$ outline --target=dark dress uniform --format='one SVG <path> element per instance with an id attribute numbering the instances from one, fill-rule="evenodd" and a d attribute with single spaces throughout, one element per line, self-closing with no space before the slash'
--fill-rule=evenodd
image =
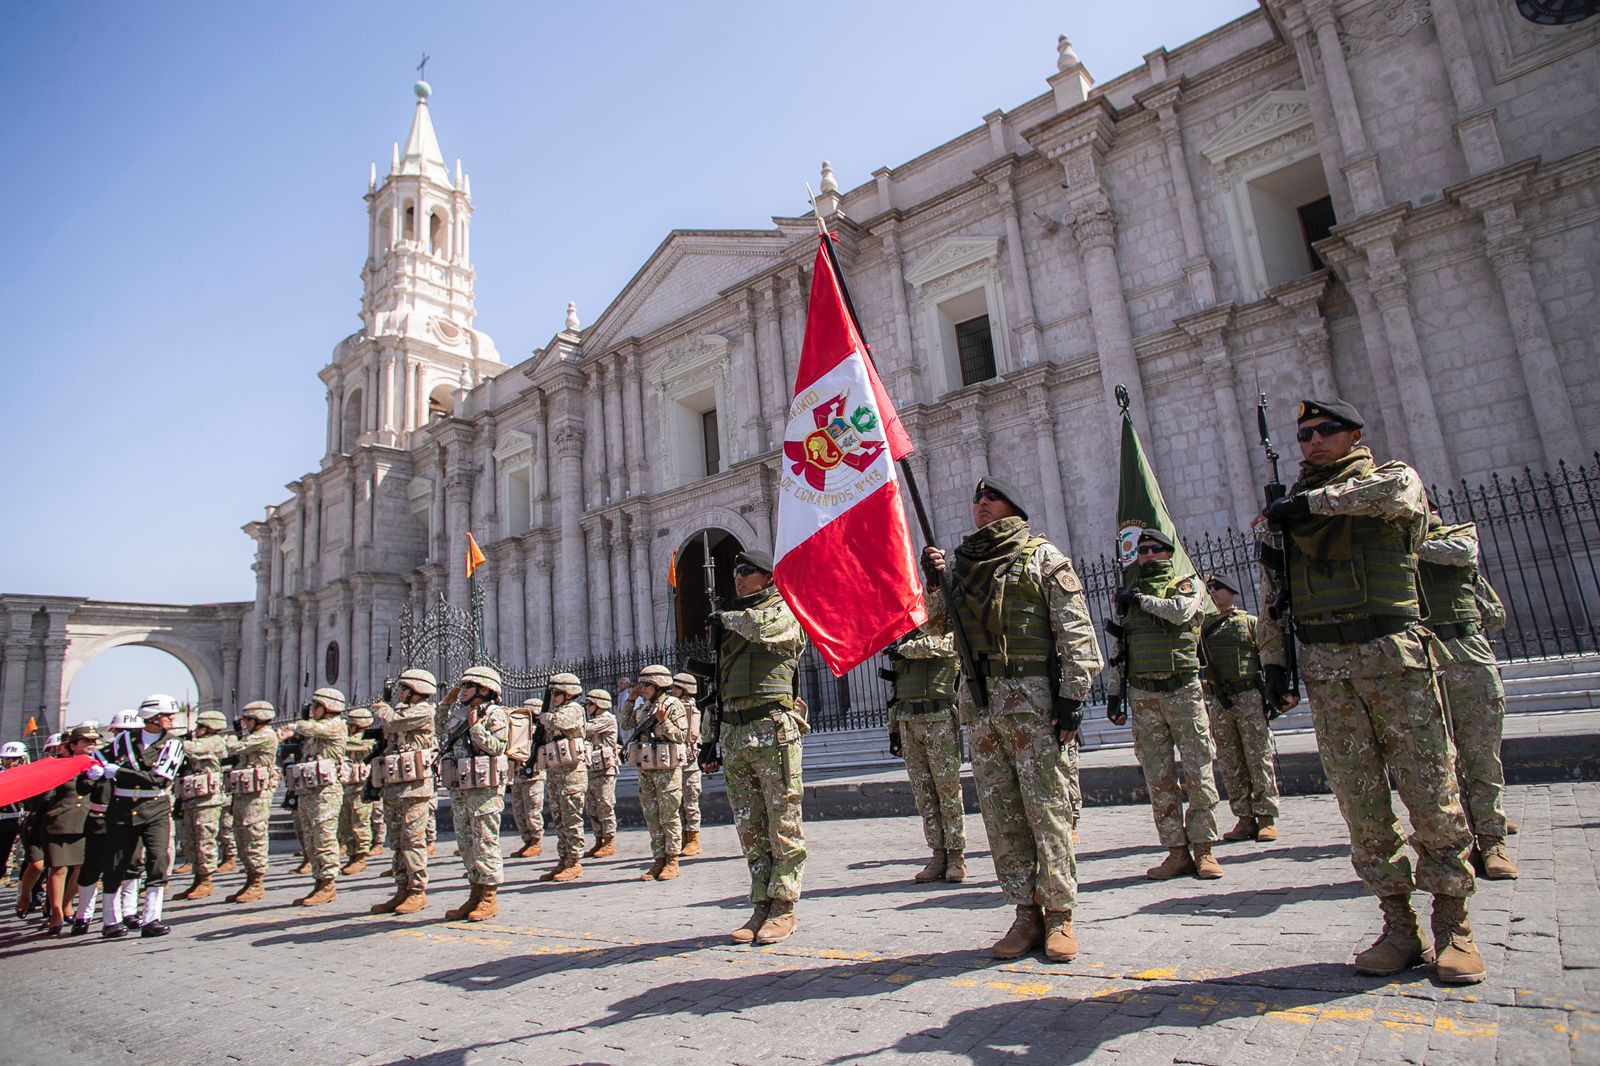
<path id="1" fill-rule="evenodd" d="M 156 743 L 146 746 L 139 731 L 131 731 L 120 735 L 104 752 L 106 759 L 120 767 L 113 781 L 106 819 L 109 853 L 101 884 L 106 893 L 116 892 L 124 881 L 135 875 L 134 849 L 143 845 L 143 873 L 146 891 L 165 887 L 171 856 L 172 800 L 170 779 L 154 772 L 167 745 L 180 743 L 163 735 Z"/>

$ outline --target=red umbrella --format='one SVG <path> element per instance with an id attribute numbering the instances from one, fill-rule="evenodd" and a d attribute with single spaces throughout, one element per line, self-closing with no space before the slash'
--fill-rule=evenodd
<path id="1" fill-rule="evenodd" d="M 34 797 L 74 778 L 95 764 L 96 760 L 88 754 L 61 758 L 48 758 L 0 772 L 0 806 L 15 803 Z"/>

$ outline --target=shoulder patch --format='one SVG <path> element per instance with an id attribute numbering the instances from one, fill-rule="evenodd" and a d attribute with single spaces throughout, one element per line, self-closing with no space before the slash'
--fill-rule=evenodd
<path id="1" fill-rule="evenodd" d="M 1060 561 L 1048 570 L 1044 575 L 1045 582 L 1055 581 L 1063 590 L 1072 593 L 1078 593 L 1082 591 L 1081 581 L 1075 571 L 1070 558 L 1063 557 Z"/>
<path id="2" fill-rule="evenodd" d="M 1192 595 L 1195 591 L 1195 583 L 1193 578 L 1185 578 L 1177 584 L 1175 591 L 1181 595 Z"/>

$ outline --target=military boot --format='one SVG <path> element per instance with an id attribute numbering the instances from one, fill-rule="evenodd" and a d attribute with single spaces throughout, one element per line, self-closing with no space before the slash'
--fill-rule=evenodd
<path id="1" fill-rule="evenodd" d="M 213 888 L 211 874 L 203 872 L 197 872 L 191 885 L 185 890 L 172 896 L 176 900 L 194 900 L 206 898 L 213 894 Z"/>
<path id="2" fill-rule="evenodd" d="M 497 886 L 493 885 L 486 885 L 482 887 L 477 905 L 466 915 L 467 920 L 475 922 L 485 921 L 498 915 Z"/>
<path id="3" fill-rule="evenodd" d="M 747 922 L 730 934 L 731 941 L 736 944 L 752 944 L 758 932 L 768 919 L 771 905 L 769 901 L 762 901 L 755 904 L 753 914 Z"/>
<path id="4" fill-rule="evenodd" d="M 1193 875 L 1195 871 L 1194 862 L 1187 847 L 1168 848 L 1168 856 L 1161 864 L 1146 871 L 1147 879 L 1162 881 L 1172 879 L 1180 876 Z"/>
<path id="5" fill-rule="evenodd" d="M 476 907 L 481 897 L 483 886 L 477 883 L 471 883 L 469 896 L 465 902 L 458 906 L 447 909 L 445 913 L 446 920 L 458 921 L 466 918 L 471 911 Z"/>
<path id="6" fill-rule="evenodd" d="M 968 875 L 964 854 L 956 849 L 946 851 L 947 863 L 944 879 L 945 883 L 964 883 Z"/>
<path id="7" fill-rule="evenodd" d="M 542 852 L 542 842 L 538 841 L 534 841 L 525 844 L 521 849 L 514 853 L 513 857 L 538 857 Z"/>
<path id="8" fill-rule="evenodd" d="M 1039 945 L 1046 938 L 1045 925 L 1042 910 L 1038 905 L 1017 905 L 1015 919 L 1007 933 L 991 947 L 990 953 L 992 957 L 1000 959 L 1014 959 L 1020 957 Z"/>
<path id="9" fill-rule="evenodd" d="M 380 856 L 385 852 L 385 846 L 381 843 L 375 843 L 368 851 L 366 855 L 368 858 Z"/>
<path id="10" fill-rule="evenodd" d="M 235 862 L 232 858 L 228 858 L 221 861 L 214 872 L 217 873 L 229 873 L 234 872 L 238 869 Z"/>
<path id="11" fill-rule="evenodd" d="M 660 881 L 675 879 L 679 876 L 680 869 L 678 856 L 668 856 L 665 860 L 660 871 L 655 878 Z"/>
<path id="12" fill-rule="evenodd" d="M 1194 876 L 1199 879 L 1209 880 L 1218 879 L 1224 876 L 1223 869 L 1212 853 L 1212 846 L 1209 842 L 1205 844 L 1195 844 L 1191 846 L 1194 871 Z"/>
<path id="13" fill-rule="evenodd" d="M 427 855 L 434 858 L 437 854 L 437 844 L 429 844 L 427 847 Z"/>
<path id="14" fill-rule="evenodd" d="M 924 868 L 915 874 L 913 880 L 917 883 L 925 883 L 942 880 L 946 873 L 948 864 L 947 853 L 944 849 L 934 849 L 930 859 Z"/>
<path id="15" fill-rule="evenodd" d="M 701 848 L 698 831 L 685 831 L 680 855 L 685 857 L 699 855 L 701 852 Z"/>
<path id="16" fill-rule="evenodd" d="M 1072 920 L 1072 912 L 1070 911 L 1045 912 L 1044 921 L 1046 935 L 1045 944 L 1046 960 L 1054 962 L 1071 962 L 1079 952 Z"/>
<path id="17" fill-rule="evenodd" d="M 554 882 L 565 882 L 577 879 L 582 876 L 582 866 L 576 859 L 568 863 L 563 863 L 551 874 L 549 879 Z"/>
<path id="18" fill-rule="evenodd" d="M 350 860 L 347 864 L 342 867 L 340 872 L 345 875 L 353 875 L 361 873 L 366 869 L 366 861 L 364 856 L 358 856 Z"/>
<path id="19" fill-rule="evenodd" d="M 1254 839 L 1261 842 L 1270 842 L 1278 840 L 1279 833 L 1275 823 L 1275 819 L 1263 817 L 1258 820 L 1258 829 Z"/>
<path id="20" fill-rule="evenodd" d="M 1433 947 L 1422 935 L 1408 894 L 1394 894 L 1378 897 L 1384 917 L 1384 927 L 1379 939 L 1354 957 L 1354 968 L 1360 973 L 1372 976 L 1389 976 L 1421 963 L 1433 962 L 1435 956 Z"/>
<path id="21" fill-rule="evenodd" d="M 397 886 L 393 895 L 388 900 L 372 905 L 369 909 L 370 914 L 389 914 L 394 912 L 400 903 L 404 901 L 408 894 L 408 890 L 402 886 Z"/>
<path id="22" fill-rule="evenodd" d="M 188 875 L 193 873 L 193 867 L 189 862 L 185 862 L 173 868 L 170 872 L 173 875 Z"/>
<path id="23" fill-rule="evenodd" d="M 298 875 L 306 874 L 311 872 L 311 865 L 308 858 L 290 872 L 293 874 Z"/>
<path id="24" fill-rule="evenodd" d="M 613 856 L 616 852 L 615 837 L 605 837 L 597 842 L 595 848 L 591 851 L 590 855 L 595 858 L 603 858 Z"/>
<path id="25" fill-rule="evenodd" d="M 1519 827 L 1517 823 L 1507 817 L 1506 822 L 1506 830 L 1508 835 L 1517 835 L 1519 832 Z"/>
<path id="26" fill-rule="evenodd" d="M 406 915 L 420 911 L 427 906 L 427 897 L 425 891 L 420 889 L 407 890 L 404 896 L 393 909 L 393 913 L 397 915 Z"/>
<path id="27" fill-rule="evenodd" d="M 297 902 L 303 906 L 316 906 L 332 901 L 337 898 L 337 893 L 334 878 L 328 877 L 316 882 L 314 889 L 311 893 Z"/>
<path id="28" fill-rule="evenodd" d="M 1259 826 L 1255 818 L 1248 816 L 1241 816 L 1237 821 L 1234 827 L 1223 834 L 1221 839 L 1233 842 L 1247 841 L 1256 839 Z"/>
<path id="29" fill-rule="evenodd" d="M 1476 945 L 1467 917 L 1466 901 L 1463 897 L 1435 895 L 1431 920 L 1431 927 L 1438 948 L 1437 953 L 1436 975 L 1441 982 L 1452 984 L 1470 984 L 1482 981 L 1486 975 L 1485 963 Z"/>
<path id="30" fill-rule="evenodd" d="M 1507 852 L 1504 839 L 1490 836 L 1478 836 L 1477 847 L 1483 878 L 1491 880 L 1503 880 L 1518 879 L 1520 872 L 1517 865 Z"/>
<path id="31" fill-rule="evenodd" d="M 781 942 L 793 933 L 798 923 L 794 901 L 784 900 L 771 900 L 768 916 L 755 935 L 755 942 L 763 945 Z"/>
<path id="32" fill-rule="evenodd" d="M 242 903 L 252 902 L 262 899 L 266 894 L 263 875 L 252 875 L 247 878 L 246 884 L 239 891 L 229 898 L 229 902 Z"/>
<path id="33" fill-rule="evenodd" d="M 642 874 L 639 879 L 645 881 L 653 881 L 658 879 L 666 864 L 666 858 L 656 858 L 649 870 Z"/>

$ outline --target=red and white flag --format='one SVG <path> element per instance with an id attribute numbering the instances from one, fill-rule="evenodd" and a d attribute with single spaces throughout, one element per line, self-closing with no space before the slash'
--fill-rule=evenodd
<path id="1" fill-rule="evenodd" d="M 833 673 L 839 677 L 927 619 L 896 463 L 913 447 L 877 374 L 849 310 L 823 235 L 816 255 L 805 334 L 785 435 L 777 511 L 774 582 Z"/>

